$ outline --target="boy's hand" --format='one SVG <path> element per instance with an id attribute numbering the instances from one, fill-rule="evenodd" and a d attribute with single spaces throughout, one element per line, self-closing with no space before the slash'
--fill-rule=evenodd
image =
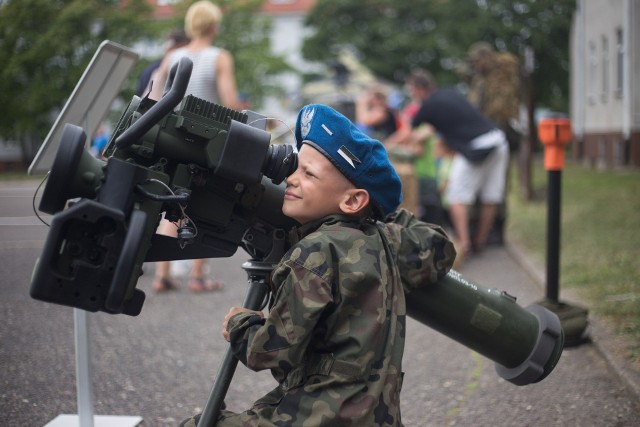
<path id="1" fill-rule="evenodd" d="M 225 340 L 229 342 L 230 340 L 230 335 L 227 329 L 228 322 L 231 317 L 238 313 L 245 312 L 250 312 L 255 314 L 261 317 L 264 317 L 263 313 L 260 311 L 251 310 L 246 308 L 240 307 L 234 307 L 236 306 L 230 308 L 229 312 L 225 315 L 224 319 L 223 324 L 222 334 Z"/>

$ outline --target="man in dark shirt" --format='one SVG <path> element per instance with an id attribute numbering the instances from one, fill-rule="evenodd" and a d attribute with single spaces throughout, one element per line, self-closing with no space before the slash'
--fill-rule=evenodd
<path id="1" fill-rule="evenodd" d="M 460 92 L 453 88 L 438 88 L 432 77 L 428 94 L 412 121 L 412 127 L 416 128 L 422 124 L 431 124 L 440 135 L 445 145 L 455 153 L 445 194 L 450 207 L 450 215 L 461 253 L 466 253 L 483 248 L 494 221 L 498 206 L 504 199 L 506 176 L 509 155 L 507 142 L 503 132 L 492 122 L 485 118 L 479 110 L 470 104 Z M 478 196 L 480 200 L 480 212 L 477 231 L 472 240 L 469 231 L 468 207 L 473 204 Z"/>

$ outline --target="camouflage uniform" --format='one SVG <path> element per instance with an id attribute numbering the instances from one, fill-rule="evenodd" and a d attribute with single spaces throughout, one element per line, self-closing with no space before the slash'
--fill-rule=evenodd
<path id="1" fill-rule="evenodd" d="M 401 426 L 399 399 L 403 375 L 401 366 L 405 336 L 405 292 L 435 282 L 449 271 L 455 256 L 453 246 L 441 228 L 418 221 L 410 212 L 400 209 L 384 223 L 335 215 L 301 227 L 296 233 L 299 238 L 272 273 L 272 291 L 275 297 L 266 320 L 252 313 L 239 313 L 231 318 L 228 326 L 233 351 L 240 361 L 252 370 L 270 369 L 279 385 L 246 411 L 238 414 L 223 410 L 216 426 Z"/>
<path id="2" fill-rule="evenodd" d="M 519 119 L 520 93 L 520 80 L 519 61 L 513 54 L 506 52 L 494 53 L 488 70 L 483 73 L 475 73 L 472 77 L 468 94 L 469 101 L 480 109 L 487 118 L 495 123 L 504 131 L 508 138 L 516 136 L 510 133 L 515 132 L 511 127 L 511 121 Z M 514 141 L 509 140 L 513 147 Z"/>

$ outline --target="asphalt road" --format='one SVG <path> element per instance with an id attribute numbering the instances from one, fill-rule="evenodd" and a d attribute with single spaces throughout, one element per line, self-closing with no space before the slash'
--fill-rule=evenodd
<path id="1" fill-rule="evenodd" d="M 95 414 L 142 416 L 141 426 L 174 426 L 181 420 L 203 409 L 227 345 L 220 333 L 222 319 L 229 306 L 241 303 L 248 286 L 247 275 L 241 266 L 249 257 L 240 249 L 233 257 L 209 260 L 210 273 L 226 282 L 225 290 L 198 295 L 189 292 L 184 284 L 178 291 L 160 295 L 151 292 L 152 265 L 147 265 L 137 287 L 148 294 L 141 315 L 135 317 L 98 313 L 89 315 L 91 379 Z M 408 426 L 637 426 L 640 419 L 640 407 L 637 393 L 612 365 L 597 341 L 566 349 L 554 371 L 544 381 L 519 388 L 501 379 L 496 373 L 492 362 L 445 336 L 409 318 L 404 367 L 406 374 L 402 394 L 403 422 Z M 61 414 L 78 414 L 76 386 L 73 309 L 30 299 L 29 293 L 30 274 L 47 235 L 47 227 L 36 218 L 31 207 L 36 183 L 0 183 L 0 367 L 0 426 L 44 426 Z M 517 297 L 520 305 L 525 306 L 540 299 L 543 293 L 535 278 L 503 247 L 490 249 L 465 263 L 459 270 L 466 278 L 485 287 L 502 289 Z M 228 409 L 241 411 L 275 385 L 268 372 L 254 373 L 239 365 L 226 398 Z"/>

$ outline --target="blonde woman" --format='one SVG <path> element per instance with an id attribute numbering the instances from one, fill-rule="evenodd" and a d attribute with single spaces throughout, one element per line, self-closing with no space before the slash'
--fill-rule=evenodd
<path id="1" fill-rule="evenodd" d="M 190 6 L 185 16 L 185 30 L 191 41 L 186 46 L 176 49 L 164 59 L 158 71 L 157 82 L 153 82 L 153 87 L 149 97 L 156 100 L 161 98 L 169 70 L 184 57 L 191 59 L 193 67 L 186 94 L 191 94 L 207 101 L 238 110 L 242 108 L 238 95 L 234 72 L 234 64 L 232 56 L 227 50 L 213 46 L 223 16 L 219 7 L 209 1 L 199 1 Z M 195 259 L 193 263 L 189 281 L 189 289 L 194 292 L 211 291 L 221 289 L 224 284 L 220 281 L 205 277 L 206 259 Z M 170 262 L 157 262 L 153 288 L 157 293 L 177 288 L 177 284 L 170 275 Z M 175 236 L 177 231 L 177 226 L 163 219 L 156 233 Z"/>
<path id="2" fill-rule="evenodd" d="M 233 109 L 240 109 L 242 106 L 239 100 L 234 73 L 234 63 L 232 55 L 226 50 L 213 45 L 216 38 L 223 15 L 219 7 L 207 0 L 194 3 L 188 10 L 185 16 L 185 31 L 191 40 L 187 45 L 173 51 L 162 63 L 158 72 L 157 83 L 154 83 L 150 97 L 157 100 L 161 97 L 169 71 L 173 65 L 177 64 L 182 57 L 188 57 L 193 63 L 193 68 L 186 95 L 191 94 L 207 101 L 220 104 Z"/>

